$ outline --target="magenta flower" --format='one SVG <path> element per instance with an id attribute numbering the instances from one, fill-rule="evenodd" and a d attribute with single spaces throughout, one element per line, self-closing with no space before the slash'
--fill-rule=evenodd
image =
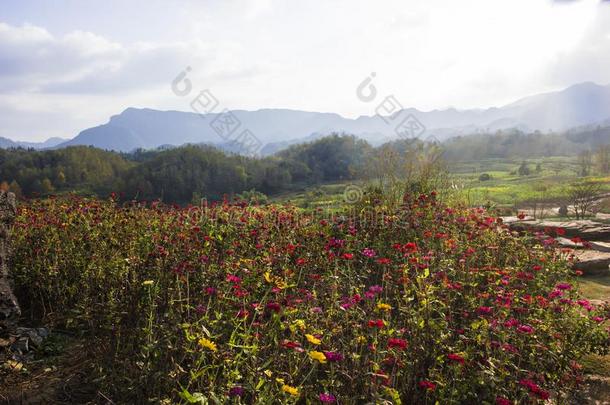
<path id="1" fill-rule="evenodd" d="M 327 361 L 332 362 L 338 362 L 343 360 L 344 358 L 342 354 L 338 352 L 328 351 L 324 351 L 326 352 L 323 352 L 325 356 Z"/>
<path id="2" fill-rule="evenodd" d="M 517 327 L 517 329 L 518 331 L 525 334 L 530 334 L 534 332 L 534 328 L 528 325 L 521 325 Z"/>
<path id="3" fill-rule="evenodd" d="M 243 387 L 239 386 L 233 386 L 229 391 L 228 395 L 231 397 L 233 397 L 242 396 L 244 393 L 245 392 Z"/>
<path id="4" fill-rule="evenodd" d="M 333 395 L 329 393 L 320 393 L 319 396 L 320 401 L 323 403 L 332 403 L 336 402 L 336 397 Z"/>

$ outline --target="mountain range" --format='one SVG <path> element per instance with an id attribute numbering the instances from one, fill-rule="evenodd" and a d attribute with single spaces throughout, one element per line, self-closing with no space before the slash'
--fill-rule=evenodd
<path id="1" fill-rule="evenodd" d="M 256 111 L 234 110 L 230 112 L 239 125 L 230 136 L 221 137 L 213 128 L 224 117 L 219 117 L 220 112 L 205 114 L 189 112 L 128 108 L 120 114 L 111 117 L 108 123 L 83 130 L 74 138 L 63 142 L 55 137 L 41 144 L 31 143 L 17 143 L 4 138 L 0 139 L 0 147 L 18 146 L 40 148 L 58 148 L 76 145 L 90 145 L 104 149 L 127 152 L 138 148 L 149 149 L 187 144 L 211 144 L 230 151 L 235 145 L 230 141 L 246 128 L 260 141 L 262 154 L 267 155 L 293 144 L 315 139 L 336 132 L 353 134 L 375 145 L 397 138 L 396 125 L 407 117 L 414 117 L 425 129 L 423 136 L 441 140 L 459 135 L 494 132 L 505 129 L 518 129 L 525 132 L 540 131 L 567 131 L 576 127 L 610 124 L 610 85 L 604 86 L 588 82 L 574 85 L 563 90 L 526 97 L 501 107 L 461 110 L 451 108 L 442 110 L 422 111 L 412 108 L 404 109 L 390 117 L 375 115 L 373 106 L 373 115 L 352 119 L 333 113 L 324 113 L 282 109 L 261 109 Z"/>

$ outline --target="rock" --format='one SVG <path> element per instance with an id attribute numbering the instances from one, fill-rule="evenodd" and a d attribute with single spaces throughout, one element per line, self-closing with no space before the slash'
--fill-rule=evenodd
<path id="1" fill-rule="evenodd" d="M 581 239 L 589 241 L 594 240 L 605 240 L 610 239 L 610 226 L 602 223 L 589 220 L 577 220 L 565 222 L 541 221 L 532 220 L 514 221 L 509 220 L 507 223 L 511 229 L 519 231 L 544 232 L 557 228 L 562 228 L 565 232 L 563 236 L 567 238 L 581 237 Z"/>
<path id="2" fill-rule="evenodd" d="M 610 242 L 596 241 L 591 241 L 590 244 L 591 249 L 596 250 L 602 252 L 610 252 Z"/>
<path id="3" fill-rule="evenodd" d="M 524 221 L 534 221 L 534 218 L 530 216 L 526 216 L 522 219 L 521 219 L 516 216 L 503 216 L 501 217 L 503 224 L 510 225 L 514 223 L 516 223 Z"/>
<path id="4" fill-rule="evenodd" d="M 581 243 L 577 243 L 575 242 L 570 239 L 562 237 L 558 237 L 554 239 L 556 240 L 556 242 L 561 246 L 566 248 L 577 249 L 583 249 L 585 246 Z"/>
<path id="5" fill-rule="evenodd" d="M 50 332 L 48 328 L 36 328 L 36 331 L 38 335 L 44 339 L 46 339 L 50 334 Z"/>
<path id="6" fill-rule="evenodd" d="M 26 336 L 21 336 L 23 337 L 19 337 L 11 347 L 11 351 L 16 352 L 22 354 L 26 353 L 30 350 L 29 343 L 29 338 Z"/>
<path id="7" fill-rule="evenodd" d="M 14 330 L 14 335 L 18 337 L 19 340 L 24 339 L 27 341 L 27 345 L 25 347 L 26 350 L 20 352 L 24 353 L 32 348 L 40 348 L 45 340 L 49 336 L 50 332 L 47 328 L 33 328 L 19 327 Z"/>
<path id="8" fill-rule="evenodd" d="M 574 256 L 579 260 L 573 264 L 574 270 L 579 270 L 588 275 L 606 275 L 610 273 L 610 252 L 603 252 L 592 250 L 582 250 L 574 252 Z"/>

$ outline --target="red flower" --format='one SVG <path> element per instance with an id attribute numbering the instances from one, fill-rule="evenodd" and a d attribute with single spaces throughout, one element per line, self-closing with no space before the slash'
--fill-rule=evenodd
<path id="1" fill-rule="evenodd" d="M 342 256 L 344 259 L 349 260 L 353 259 L 354 255 L 350 253 L 344 253 Z"/>
<path id="2" fill-rule="evenodd" d="M 501 397 L 497 397 L 496 400 L 496 405 L 512 405 L 512 402 L 509 400 L 505 398 Z"/>
<path id="3" fill-rule="evenodd" d="M 406 340 L 398 338 L 389 338 L 388 341 L 388 348 L 397 348 L 401 350 L 407 349 L 406 348 L 408 344 Z"/>
<path id="4" fill-rule="evenodd" d="M 477 313 L 480 315 L 488 315 L 492 314 L 493 310 L 491 307 L 485 306 L 481 306 L 477 309 Z"/>
<path id="5" fill-rule="evenodd" d="M 282 342 L 282 346 L 289 349 L 293 349 L 301 347 L 301 344 L 298 342 L 296 342 L 285 340 Z"/>
<path id="6" fill-rule="evenodd" d="M 465 361 L 465 360 L 461 355 L 452 353 L 447 355 L 447 358 L 452 361 L 463 365 Z"/>
<path id="7" fill-rule="evenodd" d="M 266 308 L 277 313 L 278 311 L 279 313 L 281 309 L 281 305 L 275 302 L 271 302 L 266 305 Z"/>
<path id="8" fill-rule="evenodd" d="M 412 253 L 412 252 L 416 252 L 418 249 L 417 244 L 414 242 L 407 242 L 403 247 L 405 251 Z"/>
<path id="9" fill-rule="evenodd" d="M 437 385 L 432 382 L 425 380 L 423 380 L 418 383 L 418 384 L 420 388 L 432 391 L 434 391 L 436 387 L 436 386 Z"/>
<path id="10" fill-rule="evenodd" d="M 379 319 L 375 320 L 369 320 L 368 323 L 368 327 L 372 327 L 371 328 L 375 327 L 380 329 L 384 327 L 384 323 L 383 320 Z"/>
<path id="11" fill-rule="evenodd" d="M 529 379 L 523 379 L 519 381 L 519 384 L 528 389 L 530 393 L 535 395 L 540 398 L 544 400 L 548 399 L 550 396 L 549 392 L 546 391 L 541 388 L 533 381 Z"/>

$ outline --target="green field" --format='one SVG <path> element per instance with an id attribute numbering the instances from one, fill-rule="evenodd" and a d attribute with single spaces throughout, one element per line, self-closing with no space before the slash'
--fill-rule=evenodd
<path id="1" fill-rule="evenodd" d="M 514 207 L 515 205 L 526 206 L 538 202 L 552 203 L 561 201 L 567 197 L 569 184 L 585 179 L 601 183 L 603 192 L 610 190 L 610 177 L 593 175 L 586 177 L 578 176 L 580 166 L 575 158 L 561 157 L 550 157 L 526 160 L 530 171 L 530 175 L 519 175 L 518 170 L 523 160 L 489 159 L 473 162 L 461 162 L 449 164 L 447 169 L 452 175 L 453 181 L 458 188 L 462 189 L 467 200 L 472 205 L 481 205 L 489 203 L 499 206 Z M 485 181 L 480 180 L 480 176 L 486 172 L 491 178 Z"/>

